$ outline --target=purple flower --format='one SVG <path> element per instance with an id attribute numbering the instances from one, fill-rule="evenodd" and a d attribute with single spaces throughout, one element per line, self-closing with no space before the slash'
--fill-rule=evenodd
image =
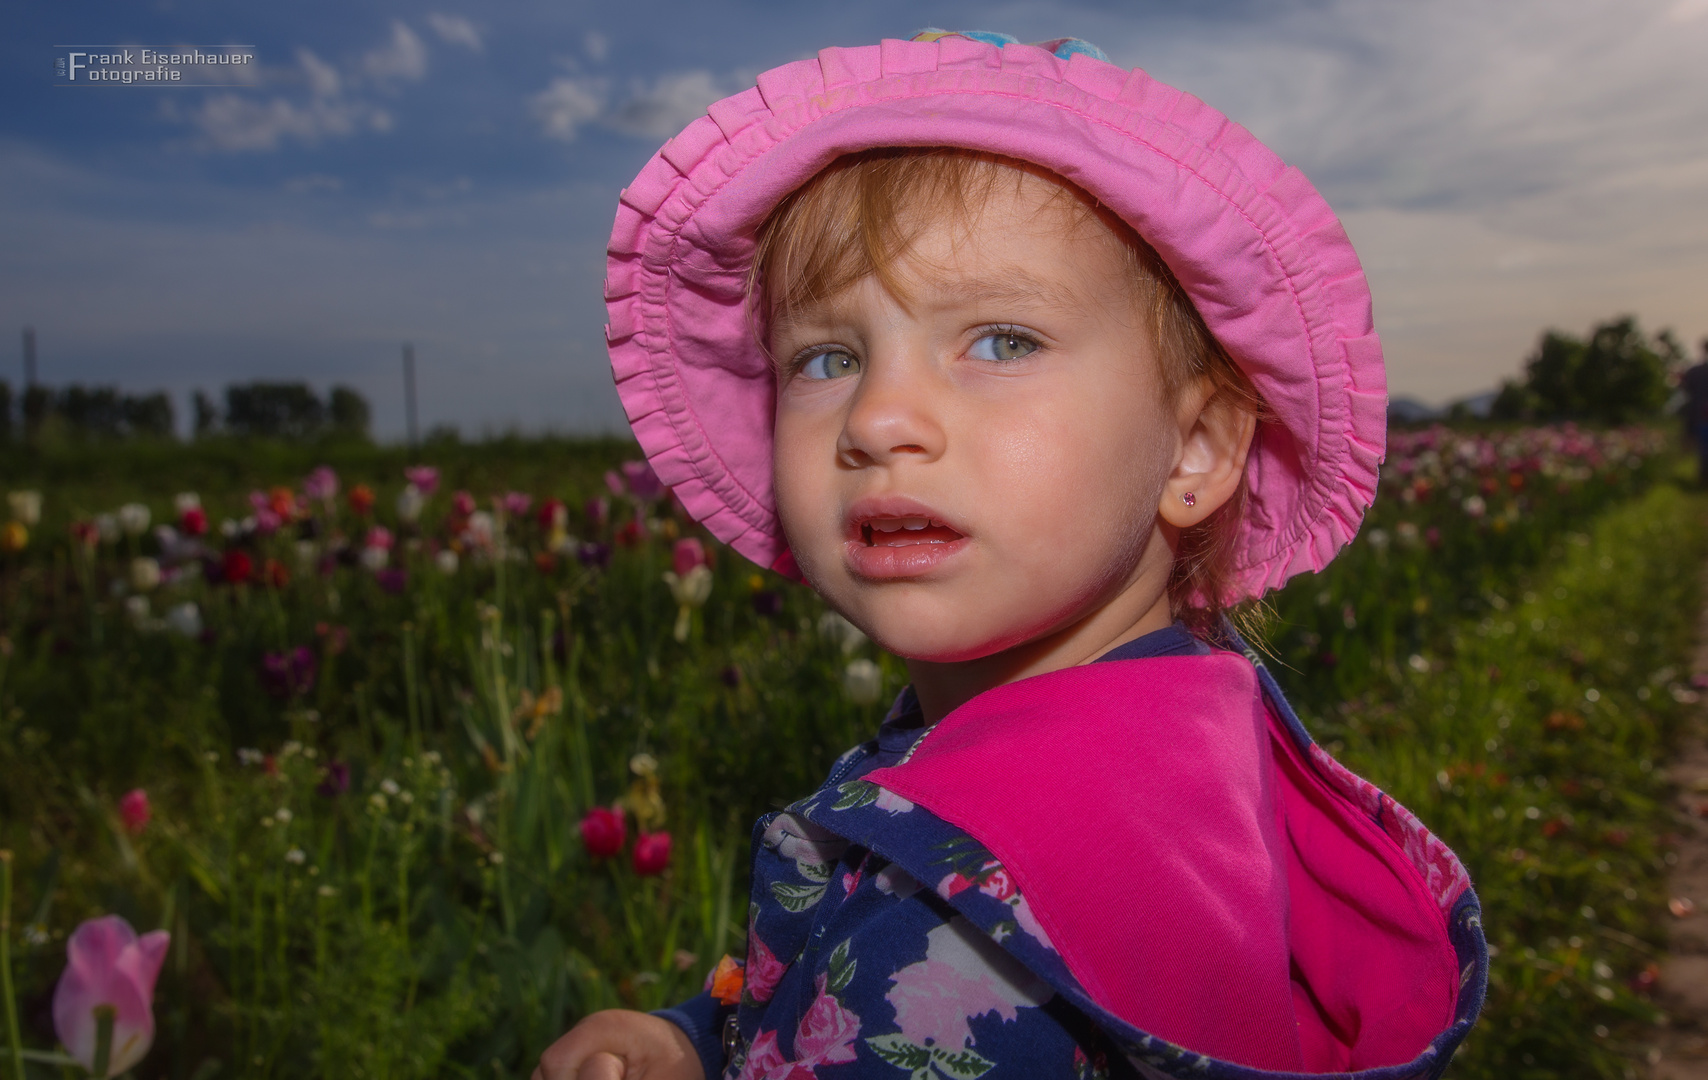
<path id="1" fill-rule="evenodd" d="M 666 489 L 646 460 L 623 462 L 621 469 L 629 491 L 635 498 L 644 502 L 656 501 L 665 494 Z"/>
<path id="2" fill-rule="evenodd" d="M 348 791 L 351 785 L 351 773 L 349 765 L 343 761 L 332 760 L 325 767 L 322 780 L 316 787 L 317 793 L 328 798 L 336 797 Z"/>
<path id="3" fill-rule="evenodd" d="M 303 482 L 303 491 L 307 497 L 329 503 L 336 497 L 339 487 L 337 475 L 330 467 L 320 466 L 313 470 Z"/>
<path id="4" fill-rule="evenodd" d="M 406 480 L 418 490 L 423 497 L 430 497 L 437 489 L 439 482 L 439 472 L 436 467 L 426 466 L 414 466 L 405 468 L 404 473 Z"/>
<path id="5" fill-rule="evenodd" d="M 603 528 L 609 518 L 610 503 L 605 497 L 596 497 L 588 501 L 585 506 L 585 514 L 591 528 L 595 530 Z"/>
<path id="6" fill-rule="evenodd" d="M 315 681 L 317 662 L 313 652 L 307 646 L 299 646 L 287 651 L 266 653 L 262 661 L 262 682 L 269 693 L 278 698 L 288 698 L 308 693 L 313 687 Z"/>
<path id="7" fill-rule="evenodd" d="M 583 565 L 600 569 L 608 568 L 611 557 L 611 550 L 608 544 L 594 542 L 589 542 L 581 544 L 576 556 Z"/>
<path id="8" fill-rule="evenodd" d="M 501 507 L 508 516 L 519 518 L 525 515 L 532 504 L 533 496 L 521 492 L 511 491 L 503 496 L 501 500 Z"/>
<path id="9" fill-rule="evenodd" d="M 392 594 L 401 594 L 405 591 L 407 583 L 407 572 L 397 568 L 388 568 L 377 572 L 376 579 L 381 588 L 385 591 Z"/>

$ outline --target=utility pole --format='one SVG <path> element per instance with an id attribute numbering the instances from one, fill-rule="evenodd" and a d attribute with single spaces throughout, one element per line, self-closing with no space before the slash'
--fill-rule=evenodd
<path id="1" fill-rule="evenodd" d="M 33 387 L 36 382 L 36 339 L 33 327 L 26 327 L 23 331 L 23 353 L 25 388 Z"/>
<path id="2" fill-rule="evenodd" d="M 417 449 L 419 445 L 417 419 L 417 410 L 414 353 L 413 345 L 407 342 L 403 347 L 403 363 L 406 403 L 406 417 L 408 445 L 411 450 Z"/>

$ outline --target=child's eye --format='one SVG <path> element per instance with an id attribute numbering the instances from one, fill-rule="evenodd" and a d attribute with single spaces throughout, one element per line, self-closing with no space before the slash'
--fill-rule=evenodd
<path id="1" fill-rule="evenodd" d="M 1000 362 L 1021 359 L 1039 349 L 1038 343 L 1030 338 L 1014 332 L 1001 332 L 986 335 L 975 341 L 969 351 L 969 356 L 975 359 Z"/>
<path id="2" fill-rule="evenodd" d="M 848 351 L 841 349 L 827 349 L 806 359 L 799 369 L 799 373 L 806 378 L 818 380 L 841 378 L 856 374 L 861 370 L 860 361 Z"/>

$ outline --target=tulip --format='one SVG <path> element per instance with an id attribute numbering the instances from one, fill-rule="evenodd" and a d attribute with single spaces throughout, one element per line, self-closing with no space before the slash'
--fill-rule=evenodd
<path id="1" fill-rule="evenodd" d="M 404 474 L 409 484 L 415 488 L 424 498 L 432 496 L 436 491 L 439 484 L 439 472 L 436 467 L 426 466 L 414 466 L 404 468 Z"/>
<path id="2" fill-rule="evenodd" d="M 348 493 L 347 500 L 351 510 L 358 516 L 366 516 L 371 512 L 376 498 L 371 488 L 364 484 L 358 484 Z"/>
<path id="3" fill-rule="evenodd" d="M 9 552 L 18 552 L 23 550 L 27 545 L 29 537 L 29 530 L 23 523 L 15 520 L 7 522 L 5 526 L 0 529 L 0 547 Z"/>
<path id="4" fill-rule="evenodd" d="M 265 654 L 262 661 L 262 683 L 269 693 L 278 698 L 287 698 L 306 694 L 313 688 L 316 676 L 317 662 L 312 651 L 305 645 L 283 652 L 273 652 Z"/>
<path id="5" fill-rule="evenodd" d="M 633 869 L 638 876 L 654 876 L 662 873 L 668 866 L 672 839 L 667 831 L 649 832 L 642 831 L 638 835 L 632 858 Z"/>
<path id="6" fill-rule="evenodd" d="M 662 497 L 666 489 L 648 462 L 644 460 L 624 462 L 621 466 L 623 477 L 626 482 L 629 493 L 642 502 L 652 502 Z"/>
<path id="7" fill-rule="evenodd" d="M 140 630 L 147 630 L 151 628 L 151 609 L 147 597 L 140 595 L 133 595 L 126 598 L 124 602 L 125 610 L 135 626 Z"/>
<path id="8" fill-rule="evenodd" d="M 74 522 L 71 527 L 71 532 L 74 540 L 87 552 L 92 552 L 98 544 L 100 539 L 99 529 L 93 521 L 87 522 Z"/>
<path id="9" fill-rule="evenodd" d="M 868 640 L 867 636 L 857 627 L 836 611 L 826 611 L 818 620 L 817 629 L 820 636 L 838 644 L 843 654 L 848 655 L 852 653 Z"/>
<path id="10" fill-rule="evenodd" d="M 116 516 L 109 513 L 97 514 L 94 521 L 100 540 L 105 543 L 114 543 L 121 534 L 119 524 Z"/>
<path id="11" fill-rule="evenodd" d="M 316 793 L 329 798 L 336 797 L 348 791 L 351 785 L 351 772 L 348 764 L 334 759 L 326 765 L 323 778 L 316 788 Z"/>
<path id="12" fill-rule="evenodd" d="M 138 788 L 128 792 L 119 800 L 118 809 L 121 820 L 126 830 L 134 835 L 141 833 L 151 819 L 151 805 L 145 790 Z"/>
<path id="13" fill-rule="evenodd" d="M 591 856 L 598 858 L 610 857 L 621 851 L 626 839 L 626 822 L 621 808 L 594 807 L 585 815 L 580 823 L 580 829 L 586 849 Z"/>
<path id="14" fill-rule="evenodd" d="M 475 511 L 468 516 L 467 527 L 463 535 L 465 543 L 475 548 L 489 549 L 494 545 L 496 534 L 496 523 L 493 515 L 485 511 Z"/>
<path id="15" fill-rule="evenodd" d="M 518 518 L 526 514 L 533 501 L 533 497 L 525 493 L 511 491 L 500 498 L 494 500 L 508 516 Z"/>
<path id="16" fill-rule="evenodd" d="M 471 516 L 475 511 L 477 505 L 472 495 L 466 491 L 457 491 L 453 497 L 452 506 L 454 515 L 465 518 Z"/>
<path id="17" fill-rule="evenodd" d="M 143 556 L 131 559 L 129 574 L 131 586 L 139 593 L 153 591 L 161 582 L 161 566 L 155 558 Z"/>
<path id="18" fill-rule="evenodd" d="M 222 566 L 224 581 L 235 584 L 248 582 L 254 574 L 254 564 L 250 555 L 240 549 L 234 549 L 227 552 L 223 559 Z"/>
<path id="19" fill-rule="evenodd" d="M 459 558 L 456 552 L 449 548 L 443 548 L 434 554 L 434 565 L 439 572 L 445 575 L 455 574 L 459 565 Z"/>
<path id="20" fill-rule="evenodd" d="M 394 595 L 401 595 L 407 588 L 407 572 L 401 569 L 392 568 L 379 570 L 376 574 L 376 581 L 383 590 Z"/>
<path id="21" fill-rule="evenodd" d="M 881 668 L 871 659 L 860 658 L 849 662 L 843 672 L 842 683 L 845 694 L 857 705 L 865 706 L 876 702 L 883 692 L 883 679 Z"/>
<path id="22" fill-rule="evenodd" d="M 696 538 L 690 537 L 679 540 L 674 544 L 672 553 L 674 571 L 678 578 L 685 578 L 697 567 L 709 565 L 709 559 L 702 543 Z"/>
<path id="23" fill-rule="evenodd" d="M 52 1008 L 55 1031 L 70 1055 L 97 1078 L 123 1074 L 140 1061 L 150 1048 L 154 1033 L 151 996 L 170 941 L 167 931 L 153 931 L 139 938 L 122 917 L 111 915 L 81 923 L 67 942 L 68 964 L 55 989 Z"/>
<path id="24" fill-rule="evenodd" d="M 586 566 L 601 569 L 608 568 L 611 556 L 611 550 L 608 545 L 595 542 L 582 543 L 577 549 L 576 556 L 581 563 Z"/>
<path id="25" fill-rule="evenodd" d="M 604 526 L 609 518 L 610 505 L 609 501 L 603 497 L 595 497 L 585 504 L 584 513 L 591 527 L 596 531 Z"/>
<path id="26" fill-rule="evenodd" d="M 396 509 L 399 520 L 405 523 L 412 524 L 418 521 L 425 504 L 425 496 L 420 489 L 412 483 L 406 485 L 396 499 Z"/>
<path id="27" fill-rule="evenodd" d="M 328 504 L 336 497 L 339 486 L 337 475 L 330 467 L 321 466 L 312 471 L 302 484 L 304 494 L 309 498 Z"/>
<path id="28" fill-rule="evenodd" d="M 179 520 L 179 527 L 184 534 L 195 537 L 205 535 L 208 528 L 208 518 L 205 510 L 198 506 L 193 506 L 182 511 Z"/>
<path id="29" fill-rule="evenodd" d="M 181 516 L 193 509 L 201 509 L 201 504 L 198 493 L 193 492 L 181 492 L 174 496 L 174 509 Z"/>
<path id="30" fill-rule="evenodd" d="M 7 497 L 12 516 L 17 521 L 29 527 L 37 526 L 40 520 L 42 497 L 40 491 L 30 490 L 10 491 Z"/>
<path id="31" fill-rule="evenodd" d="M 537 513 L 537 521 L 541 530 L 549 534 L 566 531 L 568 522 L 568 510 L 564 503 L 556 498 L 544 500 Z"/>
<path id="32" fill-rule="evenodd" d="M 707 565 L 694 565 L 684 576 L 668 571 L 662 575 L 679 606 L 678 615 L 673 632 L 676 642 L 686 642 L 690 630 L 691 614 L 693 609 L 703 606 L 709 597 L 713 582 L 713 573 Z"/>
<path id="33" fill-rule="evenodd" d="M 290 578 L 289 570 L 278 560 L 269 558 L 264 561 L 260 580 L 273 589 L 283 589 L 288 585 Z"/>
<path id="34" fill-rule="evenodd" d="M 137 538 L 147 531 L 151 518 L 150 509 L 141 503 L 131 503 L 120 507 L 117 513 L 117 523 L 126 535 Z"/>

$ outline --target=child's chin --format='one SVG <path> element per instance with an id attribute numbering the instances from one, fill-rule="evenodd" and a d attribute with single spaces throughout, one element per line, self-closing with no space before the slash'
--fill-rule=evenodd
<path id="1" fill-rule="evenodd" d="M 879 647 L 905 660 L 941 664 L 971 661 L 992 655 L 1014 645 L 1013 641 L 983 637 L 969 638 L 964 627 L 948 628 L 933 633 L 934 628 L 915 624 L 892 628 L 875 627 L 871 636 Z"/>

